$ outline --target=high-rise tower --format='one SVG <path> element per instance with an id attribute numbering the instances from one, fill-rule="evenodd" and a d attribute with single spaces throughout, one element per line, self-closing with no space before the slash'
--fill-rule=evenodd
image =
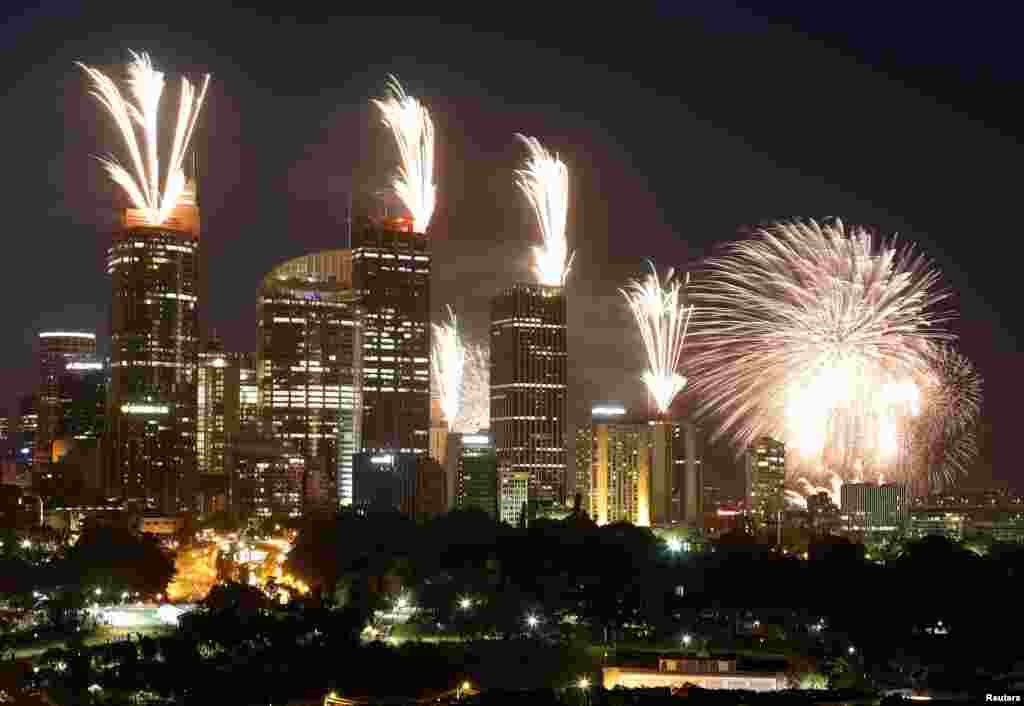
<path id="1" fill-rule="evenodd" d="M 61 381 L 69 364 L 87 360 L 93 364 L 96 351 L 96 335 L 91 332 L 69 331 L 45 331 L 38 334 L 39 386 L 37 391 L 39 423 L 35 452 L 37 464 L 51 462 L 54 441 L 58 438 L 63 416 L 63 400 L 69 396 L 61 390 Z"/>
<path id="2" fill-rule="evenodd" d="M 566 301 L 563 288 L 538 284 L 517 283 L 495 296 L 491 304 L 491 430 L 494 435 L 499 475 L 527 473 L 529 477 L 528 504 L 541 507 L 563 502 L 566 496 L 567 362 Z"/>
<path id="3" fill-rule="evenodd" d="M 357 294 L 353 288 L 352 251 L 344 249 L 315 253 L 290 260 L 273 269 L 263 280 L 258 307 L 259 345 L 256 367 L 263 430 L 274 438 L 291 444 L 295 454 L 304 458 L 304 507 L 332 508 L 353 504 L 353 454 L 358 451 L 360 430 L 361 336 L 357 313 Z"/>
<path id="4" fill-rule="evenodd" d="M 429 448 L 430 411 L 430 282 L 431 260 L 429 242 L 425 235 L 413 232 L 409 219 L 389 219 L 381 222 L 366 223 L 352 232 L 353 281 L 359 298 L 363 340 L 363 398 L 362 451 L 373 456 L 427 455 Z"/>
<path id="5" fill-rule="evenodd" d="M 194 181 L 190 181 L 178 206 L 161 225 L 151 225 L 143 213 L 131 208 L 124 212 L 123 224 L 108 252 L 107 269 L 112 279 L 110 424 L 111 444 L 106 486 L 112 492 L 172 512 L 193 506 L 196 483 L 196 425 L 200 259 L 199 252 L 200 222 Z"/>

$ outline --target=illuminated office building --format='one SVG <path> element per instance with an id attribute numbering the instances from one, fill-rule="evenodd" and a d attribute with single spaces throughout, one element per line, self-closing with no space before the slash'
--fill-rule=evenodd
<path id="1" fill-rule="evenodd" d="M 431 414 L 430 379 L 431 332 L 430 325 L 430 286 L 431 257 L 429 243 L 425 235 L 413 232 L 409 219 L 387 219 L 377 222 L 367 222 L 352 233 L 352 263 L 354 284 L 360 300 L 360 320 L 362 327 L 363 383 L 362 451 L 373 456 L 427 455 L 430 447 L 429 435 Z"/>
<path id="2" fill-rule="evenodd" d="M 761 525 L 771 524 L 777 521 L 778 513 L 784 510 L 785 444 L 768 437 L 762 437 L 752 444 L 746 455 L 746 506 L 754 522 Z"/>
<path id="3" fill-rule="evenodd" d="M 35 449 L 39 431 L 38 398 L 34 395 L 25 395 L 19 398 L 17 412 L 13 417 L 11 433 L 15 458 L 17 465 L 23 468 L 32 468 L 35 464 Z"/>
<path id="4" fill-rule="evenodd" d="M 592 449 L 591 430 L 589 425 L 583 425 L 576 429 L 575 436 L 575 482 L 574 491 L 581 497 L 584 511 L 590 513 L 590 488 L 592 468 Z"/>
<path id="5" fill-rule="evenodd" d="M 259 345 L 256 370 L 259 392 L 259 405 L 264 434 L 292 445 L 295 454 L 304 458 L 304 502 L 306 508 L 335 508 L 353 503 L 353 455 L 359 447 L 360 399 L 360 329 L 357 319 L 357 300 L 352 284 L 352 252 L 341 248 L 299 257 L 281 264 L 264 277 L 258 305 Z"/>
<path id="6" fill-rule="evenodd" d="M 256 355 L 252 353 L 238 354 L 239 376 L 239 428 L 247 430 L 258 429 L 260 424 L 259 409 L 259 386 L 256 373 Z"/>
<path id="7" fill-rule="evenodd" d="M 507 470 L 503 472 L 499 470 L 498 483 L 499 521 L 514 526 L 519 526 L 523 519 L 523 514 L 527 509 L 529 485 L 532 476 L 526 471 Z"/>
<path id="8" fill-rule="evenodd" d="M 279 439 L 269 439 L 257 432 L 242 432 L 230 439 L 226 449 L 226 463 L 230 470 L 229 499 L 228 508 L 239 518 L 245 520 L 275 516 L 299 517 L 304 512 L 305 458 L 296 453 L 292 445 Z"/>
<path id="9" fill-rule="evenodd" d="M 61 454 L 59 449 L 71 442 L 82 443 L 96 443 L 106 432 L 106 407 L 109 370 L 106 364 L 93 356 L 78 356 L 73 360 L 67 362 L 63 371 L 57 375 L 57 388 L 59 392 L 59 403 L 56 426 L 52 427 L 53 435 L 51 460 L 56 461 Z"/>
<path id="10" fill-rule="evenodd" d="M 566 299 L 562 288 L 535 284 L 517 283 L 492 298 L 490 339 L 491 361 L 491 430 L 494 434 L 499 475 L 527 473 L 529 477 L 528 492 L 530 506 L 543 507 L 564 503 L 567 490 L 567 464 L 566 441 L 567 417 L 567 370 Z M 519 481 L 510 481 L 512 488 Z"/>
<path id="11" fill-rule="evenodd" d="M 376 454 L 360 453 L 355 456 L 354 470 L 355 488 L 355 505 L 363 510 L 386 511 L 397 511 L 412 518 L 425 518 L 444 513 L 448 507 L 445 469 L 427 454 Z"/>
<path id="12" fill-rule="evenodd" d="M 861 533 L 892 532 L 904 529 L 910 516 L 911 502 L 909 486 L 898 484 L 844 483 L 840 490 L 840 507 L 841 517 L 848 531 Z"/>
<path id="13" fill-rule="evenodd" d="M 625 408 L 621 404 L 609 403 L 593 406 L 590 424 L 583 428 L 589 442 L 590 475 L 587 482 L 591 494 L 583 499 L 589 515 L 599 525 L 621 522 L 642 526 L 650 526 L 647 474 L 641 475 L 640 455 L 646 452 L 645 442 L 646 424 L 627 417 Z"/>
<path id="14" fill-rule="evenodd" d="M 206 512 L 213 512 L 226 510 L 228 502 L 230 475 L 226 462 L 226 450 L 229 440 L 239 433 L 240 385 L 239 356 L 225 353 L 219 340 L 214 338 L 207 345 L 200 357 L 198 372 L 197 431 L 196 444 L 199 481 L 200 509 Z"/>
<path id="15" fill-rule="evenodd" d="M 45 331 L 38 334 L 39 385 L 37 390 L 39 422 L 38 434 L 34 451 L 38 462 L 50 462 L 53 454 L 53 443 L 58 438 L 64 410 L 64 402 L 68 397 L 67 391 L 62 391 L 60 385 L 68 364 L 88 358 L 90 362 L 95 363 L 96 339 L 95 333 L 75 331 Z"/>
<path id="16" fill-rule="evenodd" d="M 462 509 L 476 508 L 486 513 L 490 518 L 498 519 L 498 488 L 497 463 L 492 436 L 486 431 L 479 431 L 475 433 L 455 435 L 457 450 L 455 494 L 455 507 Z"/>
<path id="17" fill-rule="evenodd" d="M 200 222 L 194 180 L 190 180 L 179 204 L 160 226 L 152 226 L 140 211 L 125 209 L 122 229 L 116 233 L 108 253 L 107 270 L 111 277 L 113 298 L 111 310 L 110 459 L 106 484 L 110 492 L 172 513 L 194 506 L 196 487 L 196 463 L 197 373 L 199 349 Z"/>
<path id="18" fill-rule="evenodd" d="M 703 523 L 703 465 L 700 429 L 688 420 L 660 420 L 648 421 L 641 432 L 641 450 L 638 468 L 640 484 L 647 486 L 649 523 L 657 528 L 678 525 L 699 529 Z"/>

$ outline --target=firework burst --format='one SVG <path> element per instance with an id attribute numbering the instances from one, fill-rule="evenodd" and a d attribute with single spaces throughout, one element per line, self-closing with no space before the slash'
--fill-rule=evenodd
<path id="1" fill-rule="evenodd" d="M 434 335 L 432 350 L 432 362 L 433 373 L 437 383 L 441 406 L 450 430 L 452 429 L 459 412 L 465 361 L 465 352 L 458 328 L 458 321 L 452 309 L 448 307 L 449 321 L 442 324 L 432 324 Z"/>
<path id="2" fill-rule="evenodd" d="M 694 289 L 694 299 L 701 315 L 693 336 L 697 353 L 690 362 L 697 381 L 693 387 L 700 413 L 716 417 L 716 436 L 726 436 L 744 448 L 763 434 L 785 441 L 793 463 L 786 466 L 804 475 L 837 472 L 846 481 L 909 473 L 906 458 L 907 420 L 920 410 L 920 392 L 915 382 L 926 372 L 933 343 L 948 336 L 937 327 L 949 314 L 936 308 L 949 295 L 939 288 L 939 274 L 911 247 L 897 248 L 894 242 L 877 243 L 864 228 L 846 229 L 840 220 L 827 225 L 809 221 L 780 223 L 759 231 L 754 239 L 732 244 L 722 257 L 710 260 L 703 278 Z"/>
<path id="3" fill-rule="evenodd" d="M 687 379 L 677 372 L 693 306 L 686 306 L 682 289 L 686 283 L 674 278 L 674 270 L 669 270 L 664 282 L 660 280 L 656 270 L 651 262 L 651 272 L 644 280 L 632 280 L 621 292 L 626 299 L 638 325 L 648 359 L 649 369 L 642 374 L 644 382 L 653 398 L 660 415 L 665 415 L 675 398 L 686 385 Z"/>
<path id="4" fill-rule="evenodd" d="M 533 248 L 535 262 L 534 271 L 541 284 L 552 286 L 563 286 L 570 271 L 574 254 L 569 253 L 566 238 L 568 207 L 568 170 L 566 165 L 554 154 L 545 149 L 537 139 L 518 134 L 518 138 L 524 142 L 530 154 L 523 169 L 516 170 L 518 186 L 530 203 L 536 216 L 544 244 Z"/>
<path id="5" fill-rule="evenodd" d="M 211 78 L 207 73 L 198 94 L 188 79 L 182 78 L 176 123 L 167 164 L 167 172 L 161 188 L 160 163 L 158 152 L 159 136 L 158 132 L 159 106 L 165 83 L 163 73 L 156 70 L 148 54 L 131 52 L 132 60 L 128 66 L 128 90 L 133 102 L 124 96 L 111 79 L 96 69 L 81 63 L 77 64 L 93 82 L 92 94 L 112 117 L 126 145 L 130 158 L 130 168 L 124 166 L 113 157 L 99 158 L 112 180 L 124 190 L 135 208 L 143 212 L 151 225 L 161 225 L 179 203 L 186 186 L 183 165 Z"/>
<path id="6" fill-rule="evenodd" d="M 415 98 L 406 93 L 396 77 L 389 76 L 388 87 L 391 95 L 383 99 L 372 101 L 381 112 L 383 123 L 391 130 L 398 147 L 400 158 L 398 172 L 391 183 L 394 192 L 410 212 L 416 233 L 425 233 L 435 208 L 436 200 L 436 188 L 433 182 L 434 160 L 434 126 L 428 109 Z"/>
<path id="7" fill-rule="evenodd" d="M 933 489 L 944 488 L 966 475 L 978 454 L 976 428 L 982 400 L 983 381 L 971 362 L 947 343 L 936 347 L 930 359 L 930 370 L 924 384 L 925 411 L 915 428 L 915 450 L 919 467 L 917 480 Z"/>

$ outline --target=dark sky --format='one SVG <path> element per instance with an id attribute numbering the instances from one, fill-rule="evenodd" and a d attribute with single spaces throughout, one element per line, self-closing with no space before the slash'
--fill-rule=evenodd
<path id="1" fill-rule="evenodd" d="M 5 407 L 31 388 L 33 335 L 41 328 L 82 327 L 105 333 L 109 291 L 102 263 L 120 200 L 91 156 L 116 145 L 73 60 L 120 71 L 129 48 L 149 51 L 168 73 L 211 71 L 214 77 L 199 144 L 205 155 L 202 197 L 207 296 L 205 319 L 235 350 L 255 347 L 255 292 L 260 277 L 281 259 L 344 244 L 346 200 L 370 205 L 395 164 L 394 147 L 368 105 L 392 71 L 431 108 L 437 125 L 439 202 L 430 233 L 435 243 L 434 307 L 453 304 L 479 338 L 486 334 L 488 299 L 501 286 L 527 276 L 529 242 L 536 230 L 513 183 L 513 170 L 524 156 L 512 133 L 525 131 L 557 150 L 571 168 L 570 244 L 578 250 L 570 291 L 572 405 L 580 415 L 594 399 L 644 400 L 638 377 L 643 361 L 617 287 L 651 256 L 662 267 L 689 264 L 748 225 L 788 216 L 841 216 L 917 242 L 941 266 L 961 311 L 962 348 L 987 378 L 985 462 L 976 477 L 1012 483 L 1022 490 L 1016 444 L 1007 437 L 1021 394 L 1018 216 L 1022 159 L 1018 19 L 977 4 L 949 11 L 864 3 L 837 12 L 835 4 L 773 3 L 763 5 L 788 17 L 717 2 L 694 2 L 688 15 L 622 15 L 567 18 L 507 9 L 492 19 L 275 18 L 184 3 L 139 6 L 118 16 L 74 3 L 50 3 L 10 18 L 0 30 L 0 118 L 4 122 L 5 241 L 8 269 L 0 284 L 10 338 L 0 352 Z"/>

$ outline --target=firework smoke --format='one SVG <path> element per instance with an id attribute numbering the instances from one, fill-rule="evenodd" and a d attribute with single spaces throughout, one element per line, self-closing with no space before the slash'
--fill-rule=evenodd
<path id="1" fill-rule="evenodd" d="M 437 383 L 441 406 L 450 430 L 452 429 L 459 411 L 465 360 L 465 353 L 458 329 L 458 323 L 452 308 L 448 307 L 449 321 L 441 325 L 432 324 L 434 335 L 431 360 L 433 373 Z"/>
<path id="2" fill-rule="evenodd" d="M 950 344 L 936 346 L 930 361 L 930 370 L 924 385 L 925 412 L 915 426 L 915 449 L 918 466 L 917 479 L 922 485 L 934 491 L 946 487 L 967 474 L 978 453 L 976 434 L 977 419 L 981 409 L 983 381 L 971 362 L 955 350 Z"/>
<path id="3" fill-rule="evenodd" d="M 570 271 L 574 255 L 568 251 L 566 232 L 568 209 L 568 168 L 556 155 L 547 151 L 536 138 L 516 134 L 523 141 L 530 153 L 523 169 L 516 170 L 518 186 L 529 201 L 535 213 L 543 240 L 543 246 L 533 248 L 535 261 L 534 271 L 541 284 L 553 286 L 563 286 Z"/>
<path id="4" fill-rule="evenodd" d="M 787 442 L 788 469 L 807 475 L 839 474 L 845 481 L 878 478 L 879 473 L 908 475 L 909 465 L 904 457 L 908 422 L 920 409 L 918 381 L 928 369 L 928 357 L 935 341 L 948 337 L 937 328 L 949 315 L 935 308 L 948 294 L 938 288 L 939 275 L 922 256 L 891 242 L 875 243 L 868 231 L 858 227 L 847 230 L 839 220 L 826 226 L 811 221 L 780 223 L 758 232 L 756 238 L 733 244 L 722 257 L 709 261 L 705 277 L 695 286 L 694 299 L 701 314 L 693 335 L 697 353 L 691 361 L 699 412 L 717 417 L 716 437 L 726 436 L 744 448 L 763 434 Z"/>
<path id="5" fill-rule="evenodd" d="M 155 69 L 148 54 L 131 52 L 132 60 L 128 66 L 128 88 L 134 103 L 124 96 L 111 79 L 96 69 L 77 63 L 93 82 L 92 94 L 112 117 L 124 140 L 130 156 L 131 169 L 125 167 L 112 157 L 99 159 L 113 181 L 123 189 L 137 209 L 143 212 L 151 225 L 161 225 L 179 203 L 186 186 L 183 165 L 210 80 L 210 74 L 206 75 L 198 95 L 190 82 L 183 77 L 173 140 L 167 163 L 167 173 L 161 190 L 158 150 L 159 138 L 158 129 L 159 105 L 164 86 L 164 74 Z"/>
<path id="6" fill-rule="evenodd" d="M 664 282 L 660 281 L 656 270 L 651 262 L 651 273 L 643 280 L 632 280 L 621 292 L 626 299 L 636 320 L 647 355 L 649 368 L 643 375 L 644 382 L 653 398 L 660 415 L 665 415 L 678 393 L 685 387 L 687 379 L 677 372 L 693 306 L 686 307 L 682 291 L 684 283 L 674 277 L 674 270 L 669 270 Z"/>
<path id="7" fill-rule="evenodd" d="M 394 192 L 410 212 L 414 222 L 414 230 L 418 233 L 425 233 L 435 208 L 436 200 L 436 188 L 433 182 L 434 144 L 434 127 L 428 109 L 416 99 L 406 94 L 396 77 L 390 75 L 388 85 L 391 95 L 383 99 L 371 101 L 381 110 L 383 123 L 391 130 L 399 149 L 400 161 L 398 172 L 391 183 Z"/>

